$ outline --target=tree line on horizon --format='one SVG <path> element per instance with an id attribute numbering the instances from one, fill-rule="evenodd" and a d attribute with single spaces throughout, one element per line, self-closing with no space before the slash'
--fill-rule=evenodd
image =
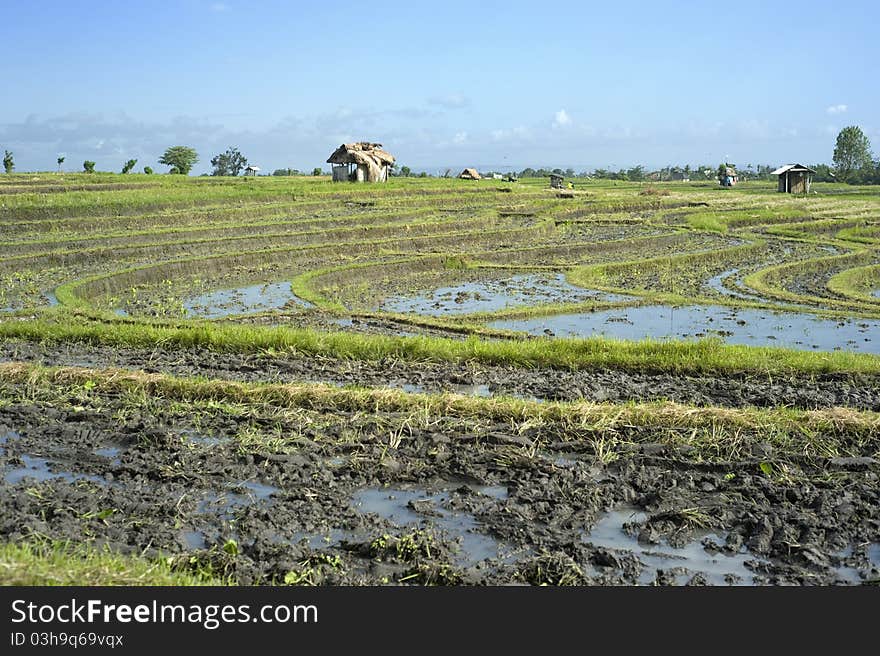
<path id="1" fill-rule="evenodd" d="M 843 182 L 851 184 L 880 184 L 880 159 L 874 161 L 869 140 L 859 126 L 849 126 L 842 129 L 837 137 L 832 159 L 833 165 L 823 164 L 808 165 L 816 171 L 813 179 L 817 182 Z M 490 171 L 485 173 L 512 173 L 521 178 L 548 177 L 553 174 L 569 178 L 617 180 L 637 182 L 711 179 L 719 175 L 718 171 L 726 167 L 738 167 L 723 161 L 719 167 L 705 164 L 693 167 L 689 164 L 682 166 L 668 166 L 655 170 L 649 170 L 641 165 L 615 171 L 602 168 L 578 172 L 571 168 L 526 168 L 518 172 L 504 171 Z M 178 145 L 167 148 L 157 162 L 170 167 L 169 174 L 188 175 L 199 160 L 198 152 L 192 147 Z M 223 153 L 217 154 L 210 160 L 213 176 L 237 176 L 248 167 L 248 160 L 236 146 L 231 146 Z M 743 179 L 770 180 L 775 166 L 749 164 L 736 170 Z M 425 171 L 415 173 L 410 167 L 395 163 L 391 170 L 394 177 L 436 177 Z M 3 161 L 5 173 L 10 174 L 15 171 L 14 154 L 5 149 Z M 273 170 L 272 176 L 295 176 L 308 174 L 294 168 L 283 168 Z M 139 160 L 130 158 L 122 165 L 121 174 L 131 173 Z M 96 162 L 85 159 L 82 171 L 94 174 Z M 439 177 L 450 178 L 454 173 L 448 167 Z M 323 173 L 321 167 L 315 167 L 310 174 L 317 177 Z M 66 158 L 60 155 L 57 160 L 59 173 Z M 153 168 L 146 166 L 142 169 L 145 174 L 153 174 Z"/>

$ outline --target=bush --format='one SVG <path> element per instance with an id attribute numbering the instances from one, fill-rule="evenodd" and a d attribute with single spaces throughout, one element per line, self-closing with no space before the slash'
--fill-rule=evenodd
<path id="1" fill-rule="evenodd" d="M 145 166 L 143 170 L 144 172 L 144 174 L 149 175 L 153 174 L 153 169 L 149 166 Z"/>
<path id="2" fill-rule="evenodd" d="M 89 173 L 94 173 L 96 162 L 88 160 L 83 162 L 83 168 L 84 172 Z"/>

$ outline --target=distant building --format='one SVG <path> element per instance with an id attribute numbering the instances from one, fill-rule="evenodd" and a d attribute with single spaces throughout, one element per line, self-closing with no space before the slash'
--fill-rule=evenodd
<path id="1" fill-rule="evenodd" d="M 327 163 L 332 164 L 332 178 L 334 182 L 350 181 L 355 182 L 383 182 L 388 179 L 391 167 L 396 159 L 382 148 L 382 144 L 367 142 L 357 142 L 348 144 L 343 144 L 328 158 Z"/>
<path id="2" fill-rule="evenodd" d="M 250 165 L 245 168 L 244 175 L 250 175 L 255 177 L 260 170 L 260 167 L 254 165 Z"/>
<path id="3" fill-rule="evenodd" d="M 458 176 L 459 179 L 472 180 L 480 180 L 482 177 L 475 169 L 471 168 L 465 168 Z"/>
<path id="4" fill-rule="evenodd" d="M 735 185 L 738 180 L 738 176 L 736 171 L 734 167 L 727 166 L 724 170 L 723 175 L 719 176 L 719 183 L 723 186 L 731 187 Z"/>
<path id="5" fill-rule="evenodd" d="M 564 176 L 554 173 L 550 173 L 550 188 L 561 189 L 563 188 L 563 184 Z"/>
<path id="6" fill-rule="evenodd" d="M 778 192 L 783 193 L 809 193 L 813 175 L 817 172 L 806 166 L 796 163 L 782 166 L 770 173 L 778 176 Z"/>

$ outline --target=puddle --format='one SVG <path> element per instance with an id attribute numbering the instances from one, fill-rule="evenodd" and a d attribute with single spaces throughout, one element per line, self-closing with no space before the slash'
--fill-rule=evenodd
<path id="1" fill-rule="evenodd" d="M 731 289 L 724 285 L 725 280 L 739 274 L 740 268 L 734 268 L 721 273 L 707 280 L 705 286 L 722 295 L 730 297 L 748 300 L 752 300 L 765 301 L 766 299 L 756 295 L 741 292 Z"/>
<path id="2" fill-rule="evenodd" d="M 103 485 L 107 483 L 104 479 L 93 475 L 79 474 L 67 471 L 52 471 L 49 460 L 40 457 L 24 454 L 20 456 L 24 466 L 11 469 L 3 476 L 8 484 L 15 485 L 27 479 L 32 479 L 39 482 L 55 479 L 60 479 L 70 482 L 81 480 L 86 480 Z"/>
<path id="3" fill-rule="evenodd" d="M 386 311 L 436 316 L 448 314 L 462 314 L 502 310 L 511 307 L 556 303 L 572 303 L 590 300 L 613 301 L 628 300 L 632 297 L 576 287 L 567 282 L 563 274 L 548 275 L 529 274 L 514 276 L 508 279 L 462 284 L 438 289 L 420 296 L 398 296 L 387 299 L 379 309 Z"/>
<path id="4" fill-rule="evenodd" d="M 867 550 L 867 556 L 870 563 L 876 567 L 880 568 L 880 543 L 874 543 L 869 546 Z"/>
<path id="5" fill-rule="evenodd" d="M 720 546 L 725 545 L 724 536 L 714 533 L 709 533 L 682 548 L 674 548 L 667 545 L 644 545 L 624 531 L 624 524 L 643 523 L 647 518 L 646 514 L 634 509 L 622 509 L 610 512 L 599 520 L 582 538 L 584 542 L 608 549 L 631 552 L 645 565 L 639 576 L 639 584 L 650 585 L 655 581 L 657 570 L 666 570 L 674 568 L 686 568 L 689 574 L 682 575 L 677 582 L 682 584 L 686 582 L 696 573 L 702 573 L 710 585 L 728 585 L 732 582 L 741 585 L 754 584 L 754 574 L 746 565 L 747 561 L 757 562 L 761 560 L 748 553 L 729 555 L 722 553 L 709 553 L 700 542 L 709 540 Z M 728 578 L 734 575 L 738 580 Z"/>
<path id="6" fill-rule="evenodd" d="M 59 302 L 55 293 L 55 289 L 43 292 L 43 295 L 47 302 L 48 306 L 53 307 L 58 306 Z"/>
<path id="7" fill-rule="evenodd" d="M 491 397 L 492 393 L 488 385 L 484 384 L 474 384 L 470 385 L 464 384 L 454 384 L 451 386 L 453 392 L 458 394 L 486 398 Z"/>
<path id="8" fill-rule="evenodd" d="M 196 512 L 203 514 L 215 514 L 225 520 L 231 519 L 232 514 L 235 509 L 249 506 L 256 503 L 268 501 L 273 494 L 280 492 L 279 488 L 253 481 L 242 481 L 229 486 L 230 491 L 216 492 L 208 492 L 198 504 Z M 246 489 L 244 493 L 233 491 L 242 488 Z"/>
<path id="9" fill-rule="evenodd" d="M 432 492 L 422 489 L 381 488 L 368 488 L 357 491 L 353 497 L 353 505 L 359 512 L 376 514 L 399 526 L 432 525 L 457 540 L 459 545 L 458 564 L 467 567 L 489 559 L 509 557 L 509 551 L 497 540 L 479 531 L 480 525 L 471 513 L 449 509 L 450 493 L 444 490 Z M 507 488 L 499 486 L 481 486 L 467 485 L 473 490 L 496 499 L 506 499 L 508 492 Z"/>
<path id="10" fill-rule="evenodd" d="M 109 459 L 113 466 L 117 466 L 121 464 L 120 454 L 124 450 L 120 447 L 116 446 L 110 446 L 96 449 L 92 452 L 96 455 Z"/>
<path id="11" fill-rule="evenodd" d="M 249 491 L 254 496 L 257 501 L 264 501 L 276 493 L 280 492 L 280 489 L 276 487 L 252 481 L 245 481 L 240 484 Z"/>
<path id="12" fill-rule="evenodd" d="M 497 321 L 490 323 L 489 327 L 526 332 L 531 334 L 579 337 L 602 336 L 631 340 L 650 339 L 692 339 L 715 336 L 730 344 L 785 347 L 801 350 L 843 350 L 876 354 L 880 353 L 880 339 L 872 340 L 873 335 L 880 335 L 880 321 L 864 319 L 829 319 L 806 313 L 774 312 L 768 310 L 740 309 L 721 306 L 685 306 L 677 307 L 653 305 L 532 319 Z"/>
<path id="13" fill-rule="evenodd" d="M 350 327 L 354 325 L 352 319 L 348 318 L 339 319 L 333 320 L 333 323 L 342 327 Z"/>
<path id="14" fill-rule="evenodd" d="M 182 533 L 182 537 L 188 548 L 193 549 L 203 549 L 207 548 L 207 538 L 204 532 L 197 530 L 189 530 Z"/>
<path id="15" fill-rule="evenodd" d="M 230 443 L 232 438 L 226 437 L 205 436 L 189 430 L 183 430 L 181 433 L 181 437 L 187 442 L 193 445 L 202 446 L 216 446 Z"/>
<path id="16" fill-rule="evenodd" d="M 338 546 L 343 540 L 348 541 L 355 541 L 357 538 L 356 534 L 350 531 L 334 528 L 329 530 L 314 532 L 315 531 L 295 533 L 290 542 L 294 544 L 298 544 L 305 541 L 311 550 L 318 550 L 333 546 Z"/>
<path id="17" fill-rule="evenodd" d="M 430 390 L 422 385 L 405 382 L 404 380 L 398 379 L 388 383 L 387 386 L 394 389 L 399 389 L 408 393 L 426 394 L 434 392 L 447 391 L 463 395 L 487 398 L 494 396 L 492 392 L 487 384 L 449 384 L 446 389 L 440 390 Z"/>
<path id="18" fill-rule="evenodd" d="M 208 318 L 212 319 L 232 315 L 254 313 L 281 308 L 291 302 L 304 307 L 311 307 L 310 303 L 302 300 L 293 294 L 290 282 L 279 282 L 215 291 L 189 299 L 183 303 L 188 317 Z"/>

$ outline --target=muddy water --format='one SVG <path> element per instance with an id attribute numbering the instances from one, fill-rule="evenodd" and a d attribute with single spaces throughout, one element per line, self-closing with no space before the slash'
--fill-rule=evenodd
<path id="1" fill-rule="evenodd" d="M 805 350 L 833 351 L 842 350 L 876 354 L 880 353 L 880 321 L 865 319 L 829 319 L 810 314 L 748 309 L 738 309 L 721 306 L 686 306 L 678 307 L 655 305 L 523 320 L 498 321 L 491 323 L 491 327 L 526 332 L 537 335 L 546 334 L 583 337 L 602 336 L 633 340 L 649 338 L 662 339 L 693 339 L 707 337 L 721 337 L 726 343 L 756 346 L 774 346 Z"/>
<path id="2" fill-rule="evenodd" d="M 62 470 L 56 470 L 47 459 L 23 453 L 20 457 L 22 467 L 9 467 L 3 477 L 8 484 L 15 485 L 26 480 L 41 482 L 56 479 L 60 479 L 70 482 L 85 480 L 100 484 L 106 484 L 105 480 L 96 476 L 80 474 Z"/>
<path id="3" fill-rule="evenodd" d="M 367 488 L 357 491 L 353 498 L 353 503 L 358 512 L 373 513 L 400 527 L 432 526 L 447 534 L 459 544 L 458 562 L 461 566 L 470 566 L 491 559 L 503 558 L 511 553 L 510 548 L 482 531 L 479 523 L 472 513 L 450 507 L 451 493 L 443 489 L 433 492 L 420 488 Z M 472 491 L 500 501 L 507 499 L 508 489 L 501 486 L 468 486 Z"/>
<path id="4" fill-rule="evenodd" d="M 719 551 L 725 544 L 726 535 L 715 533 L 707 533 L 700 539 L 692 541 L 682 547 L 673 547 L 663 544 L 654 545 L 642 543 L 633 533 L 648 519 L 648 515 L 633 508 L 623 508 L 607 513 L 582 538 L 585 543 L 612 550 L 622 550 L 637 556 L 643 566 L 638 583 L 647 585 L 654 582 L 659 571 L 673 570 L 676 583 L 685 584 L 694 574 L 701 574 L 710 585 L 725 585 L 732 584 L 749 585 L 754 583 L 754 573 L 749 565 L 759 561 L 755 556 L 746 553 L 726 554 Z"/>
<path id="5" fill-rule="evenodd" d="M 442 385 L 446 391 L 467 396 L 473 396 L 483 398 L 488 398 L 493 396 L 490 386 L 486 384 L 456 384 L 451 383 Z M 407 382 L 401 379 L 396 379 L 389 382 L 386 386 L 393 389 L 399 389 L 406 392 L 411 393 L 423 394 L 435 391 L 425 386 Z"/>
<path id="6" fill-rule="evenodd" d="M 724 283 L 728 278 L 735 277 L 735 283 L 739 282 L 739 268 L 733 268 L 711 278 L 706 281 L 706 286 L 712 290 L 720 294 L 725 296 L 747 300 L 757 300 L 762 301 L 766 300 L 759 296 L 738 291 L 728 288 Z"/>
<path id="7" fill-rule="evenodd" d="M 214 291 L 189 299 L 183 303 L 189 317 L 194 317 L 214 319 L 232 315 L 256 313 L 281 308 L 291 303 L 304 307 L 312 306 L 292 293 L 290 282 L 278 282 Z"/>
<path id="8" fill-rule="evenodd" d="M 427 294 L 416 296 L 400 296 L 387 299 L 379 309 L 401 313 L 412 313 L 433 316 L 495 311 L 513 307 L 553 303 L 573 303 L 591 300 L 606 301 L 621 301 L 630 297 L 580 288 L 568 283 L 563 274 L 546 275 L 534 274 L 524 274 L 501 280 L 494 280 L 476 283 L 464 283 L 459 285 L 439 288 Z"/>

